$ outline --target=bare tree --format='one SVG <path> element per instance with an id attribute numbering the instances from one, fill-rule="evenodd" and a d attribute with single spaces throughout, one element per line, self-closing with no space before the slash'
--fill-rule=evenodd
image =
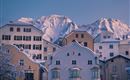
<path id="1" fill-rule="evenodd" d="M 15 80 L 15 67 L 10 63 L 11 57 L 9 52 L 10 51 L 3 48 L 2 47 L 1 45 L 0 52 L 0 80 Z"/>

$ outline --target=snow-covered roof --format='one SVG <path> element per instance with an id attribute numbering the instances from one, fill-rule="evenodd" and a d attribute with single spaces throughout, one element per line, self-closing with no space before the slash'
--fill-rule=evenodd
<path id="1" fill-rule="evenodd" d="M 32 24 L 20 22 L 11 22 L 13 23 L 8 23 L 0 27 L 0 29 L 5 27 L 8 26 L 20 26 L 18 27 L 30 26 L 38 30 L 43 33 L 43 31 Z"/>
<path id="2" fill-rule="evenodd" d="M 75 49 L 81 48 L 86 50 L 90 52 L 87 54 L 90 54 L 96 57 L 95 52 L 93 52 L 90 48 L 86 47 L 85 47 L 77 42 L 78 41 L 73 41 L 73 42 L 60 48 L 53 53 L 53 56 L 56 56 L 57 55 L 57 52 L 61 52 L 59 53 L 58 54 L 62 54 L 61 51 L 62 51 L 67 48 L 68 49 L 73 50 L 71 49 L 77 48 Z"/>
<path id="3" fill-rule="evenodd" d="M 108 60 L 114 59 L 120 57 L 130 60 L 130 58 L 127 56 L 123 54 L 119 54 L 119 55 L 114 56 L 104 61 L 110 61 Z"/>
<path id="4" fill-rule="evenodd" d="M 42 40 L 48 43 L 52 44 L 52 46 L 60 48 L 61 46 L 58 45 L 51 42 L 44 39 Z"/>
<path id="5" fill-rule="evenodd" d="M 35 61 L 30 57 L 29 56 L 24 50 L 22 52 L 17 46 L 9 44 L 7 44 L 3 46 L 7 47 L 6 46 L 11 48 L 11 47 L 16 49 L 17 51 L 21 51 L 21 53 L 27 57 L 28 59 L 34 63 L 39 64 L 39 62 Z M 46 62 L 44 61 L 39 61 L 42 62 Z"/>
<path id="6" fill-rule="evenodd" d="M 64 39 L 65 38 L 66 38 L 72 34 L 72 33 L 77 32 L 85 32 L 92 38 L 94 37 L 91 35 L 86 31 L 84 31 L 76 29 L 76 30 L 71 31 L 69 34 L 65 35 Z"/>
<path id="7" fill-rule="evenodd" d="M 102 41 L 100 42 L 105 43 L 119 43 L 120 40 L 118 40 L 110 38 L 111 39 L 105 39 Z"/>

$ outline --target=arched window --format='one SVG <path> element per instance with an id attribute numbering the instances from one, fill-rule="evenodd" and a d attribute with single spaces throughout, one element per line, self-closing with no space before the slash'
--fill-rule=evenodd
<path id="1" fill-rule="evenodd" d="M 80 70 L 82 69 L 79 68 L 70 68 L 69 71 L 70 75 L 69 78 L 81 78 L 80 74 Z"/>
<path id="2" fill-rule="evenodd" d="M 53 68 L 51 71 L 52 75 L 51 73 L 52 76 L 52 79 L 59 79 L 60 77 L 60 69 L 58 68 Z"/>
<path id="3" fill-rule="evenodd" d="M 92 79 L 99 79 L 100 78 L 99 69 L 100 68 L 94 67 L 91 69 L 92 73 Z"/>

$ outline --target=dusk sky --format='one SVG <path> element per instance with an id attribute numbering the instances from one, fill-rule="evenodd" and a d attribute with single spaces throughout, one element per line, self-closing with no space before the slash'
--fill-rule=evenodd
<path id="1" fill-rule="evenodd" d="M 78 24 L 82 25 L 83 24 L 89 24 L 95 21 L 100 18 L 112 18 L 119 19 L 123 22 L 130 25 L 129 18 L 130 18 L 129 13 L 130 15 L 130 8 L 129 4 L 130 4 L 129 0 L 0 0 L 0 24 L 1 26 L 4 24 L 8 23 L 9 21 L 13 21 L 18 19 L 22 17 L 30 17 L 35 19 L 40 17 L 43 16 L 48 16 L 54 14 L 64 15 L 69 17 L 70 18 L 75 22 Z"/>

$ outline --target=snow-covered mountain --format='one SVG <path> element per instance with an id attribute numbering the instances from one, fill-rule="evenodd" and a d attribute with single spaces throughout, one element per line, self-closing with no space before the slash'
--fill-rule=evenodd
<path id="1" fill-rule="evenodd" d="M 109 31 L 113 33 L 114 33 L 114 37 L 117 38 L 118 38 L 122 39 L 123 35 L 126 35 L 129 31 L 130 33 L 130 28 L 125 24 L 119 20 L 115 19 L 110 19 L 102 18 L 96 21 L 91 24 L 85 25 L 83 25 L 79 27 L 70 19 L 68 17 L 61 15 L 52 15 L 48 16 L 43 16 L 35 20 L 31 18 L 27 18 L 23 17 L 17 20 L 20 22 L 32 24 L 41 29 L 44 33 L 43 38 L 49 41 L 55 42 L 59 37 L 63 37 L 64 36 L 73 30 L 79 30 L 84 31 L 84 30 L 89 32 L 93 37 L 97 36 L 98 34 L 104 31 Z"/>
<path id="2" fill-rule="evenodd" d="M 34 20 L 31 18 L 25 18 L 23 17 L 17 20 L 20 22 L 22 22 L 32 24 L 41 29 L 44 33 L 43 38 L 49 41 L 55 42 L 53 41 L 55 41 L 60 37 L 62 37 L 67 34 L 73 30 L 77 29 L 78 27 L 72 20 L 65 16 L 59 15 L 52 15 L 48 16 L 43 16 L 40 18 L 36 20 Z"/>
<path id="3" fill-rule="evenodd" d="M 102 18 L 98 20 L 91 24 L 85 25 L 80 26 L 79 30 L 83 30 L 88 31 L 92 36 L 93 34 L 93 37 L 97 36 L 98 34 L 104 31 L 109 31 L 113 33 L 114 33 L 114 37 L 117 38 L 118 38 L 122 39 L 123 35 L 126 35 L 129 31 L 130 33 L 130 27 L 129 29 L 128 25 L 125 24 L 119 20 L 115 19 L 112 19 L 108 18 L 110 19 Z"/>

